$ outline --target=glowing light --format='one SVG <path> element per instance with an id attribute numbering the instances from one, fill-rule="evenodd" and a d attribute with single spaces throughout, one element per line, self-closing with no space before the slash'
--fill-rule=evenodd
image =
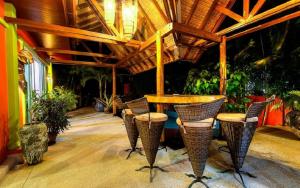
<path id="1" fill-rule="evenodd" d="M 116 11 L 115 9 L 116 5 L 115 4 L 115 0 L 104 0 L 104 15 L 106 23 L 110 26 L 114 25 L 115 21 L 115 11 Z"/>
<path id="2" fill-rule="evenodd" d="M 131 39 L 136 31 L 137 27 L 138 6 L 137 0 L 123 0 L 122 7 L 122 12 L 123 30 L 123 34 L 125 38 L 127 38 Z"/>

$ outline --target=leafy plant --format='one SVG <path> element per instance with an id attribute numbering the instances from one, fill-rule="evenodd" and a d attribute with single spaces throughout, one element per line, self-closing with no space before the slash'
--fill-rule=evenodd
<path id="1" fill-rule="evenodd" d="M 74 110 L 76 108 L 77 104 L 77 95 L 75 95 L 73 91 L 65 89 L 63 88 L 65 87 L 58 87 L 58 86 L 54 88 L 53 92 L 50 93 L 50 98 L 56 98 L 61 100 L 65 102 L 66 104 L 66 110 L 69 111 Z"/>
<path id="2" fill-rule="evenodd" d="M 96 99 L 97 100 L 102 103 L 105 107 L 106 108 L 106 112 L 108 112 L 112 109 L 113 101 L 113 97 L 112 96 L 108 97 L 106 96 L 108 95 L 104 95 L 104 98 Z"/>
<path id="3" fill-rule="evenodd" d="M 298 90 L 291 90 L 293 91 L 289 91 L 286 95 L 283 96 L 283 100 L 282 100 L 279 102 L 277 102 L 273 105 L 272 110 L 276 110 L 280 108 L 283 104 L 283 102 L 286 107 L 290 108 L 295 111 L 300 111 L 300 91 Z"/>
<path id="4" fill-rule="evenodd" d="M 52 92 L 42 95 L 38 95 L 34 91 L 33 98 L 33 102 L 31 107 L 32 115 L 32 121 L 40 121 L 45 123 L 48 129 L 48 133 L 58 134 L 58 133 L 62 132 L 70 126 L 70 124 L 67 118 L 68 118 L 66 114 L 69 109 L 73 108 L 75 103 L 75 109 L 76 107 L 76 96 L 71 91 L 60 88 L 55 88 Z"/>

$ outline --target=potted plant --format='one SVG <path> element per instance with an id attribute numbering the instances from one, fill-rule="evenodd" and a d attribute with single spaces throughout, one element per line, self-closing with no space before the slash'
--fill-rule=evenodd
<path id="1" fill-rule="evenodd" d="M 286 114 L 286 124 L 289 125 L 292 130 L 293 133 L 299 138 L 300 138 L 300 91 L 298 90 L 291 90 L 293 91 L 289 91 L 286 95 L 283 96 L 283 100 L 279 102 L 275 103 L 272 109 L 278 109 L 283 105 L 289 108 L 291 111 Z"/>
<path id="2" fill-rule="evenodd" d="M 67 115 L 66 116 L 67 111 L 76 108 L 76 95 L 74 95 L 72 91 L 67 90 L 61 87 L 56 87 L 51 93 L 40 96 L 35 97 L 33 104 L 33 108 L 36 120 L 41 121 L 45 123 L 47 127 L 49 140 L 48 144 L 51 145 L 55 144 L 57 135 L 62 132 L 70 126 Z"/>
<path id="3" fill-rule="evenodd" d="M 112 109 L 113 101 L 113 100 L 112 96 L 108 97 L 107 96 L 106 94 L 105 94 L 103 99 L 100 98 L 99 101 L 101 101 L 101 102 L 104 106 L 104 112 L 106 113 L 110 113 Z"/>
<path id="4" fill-rule="evenodd" d="M 41 162 L 43 158 L 43 154 L 48 151 L 48 140 L 47 127 L 45 123 L 39 122 L 33 122 L 32 120 L 33 114 L 31 109 L 31 119 L 29 124 L 25 124 L 20 130 L 19 133 L 21 146 L 23 155 L 25 160 L 28 165 L 32 165 L 37 164 Z"/>

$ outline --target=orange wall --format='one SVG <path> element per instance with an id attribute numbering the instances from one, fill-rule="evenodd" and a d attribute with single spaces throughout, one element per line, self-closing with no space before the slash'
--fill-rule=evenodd
<path id="1" fill-rule="evenodd" d="M 7 92 L 8 88 L 7 83 L 6 59 L 6 52 L 5 29 L 0 23 L 0 81 L 0 111 L 0 163 L 5 159 L 7 151 L 8 137 L 8 96 Z M 0 0 L 0 17 L 3 18 L 4 14 L 4 0 Z"/>

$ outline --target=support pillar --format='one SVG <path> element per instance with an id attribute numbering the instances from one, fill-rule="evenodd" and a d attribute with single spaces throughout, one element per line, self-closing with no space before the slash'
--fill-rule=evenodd
<path id="1" fill-rule="evenodd" d="M 116 113 L 116 104 L 114 99 L 116 95 L 116 69 L 115 65 L 112 69 L 112 85 L 113 83 L 112 87 L 112 91 L 113 103 L 113 115 L 117 114 Z"/>
<path id="2" fill-rule="evenodd" d="M 220 47 L 220 95 L 226 95 L 226 78 L 227 80 L 226 76 L 227 72 L 226 63 L 226 38 L 224 35 L 221 40 Z"/>
<path id="3" fill-rule="evenodd" d="M 164 71 L 163 54 L 163 43 L 160 31 L 159 30 L 156 34 L 156 54 L 157 62 L 156 67 L 157 65 L 156 78 L 156 85 L 157 95 L 160 96 L 164 95 Z M 161 104 L 157 104 L 157 112 L 163 112 L 163 105 Z"/>

